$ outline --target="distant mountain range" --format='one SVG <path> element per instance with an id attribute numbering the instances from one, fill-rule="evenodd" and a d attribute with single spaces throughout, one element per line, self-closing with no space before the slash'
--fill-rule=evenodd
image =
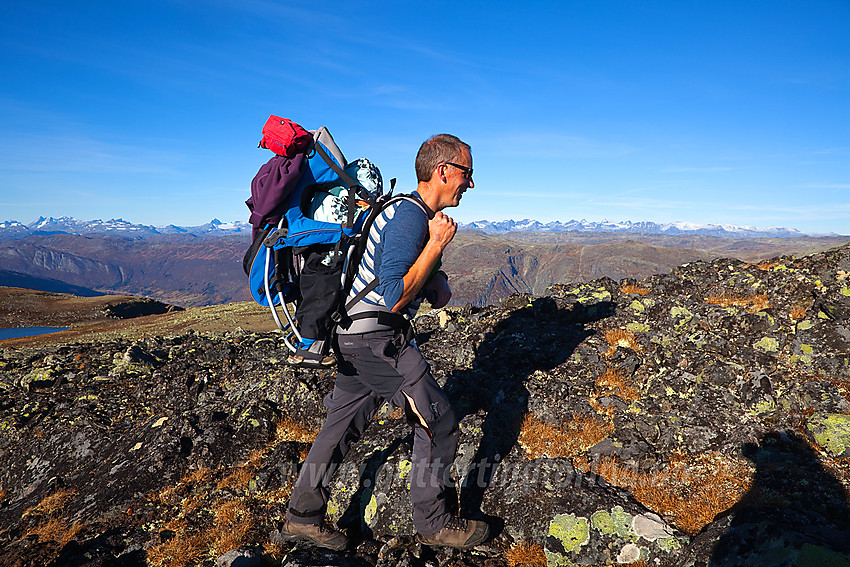
<path id="1" fill-rule="evenodd" d="M 71 217 L 41 217 L 32 223 L 24 224 L 17 221 L 0 222 L 0 239 L 12 239 L 25 238 L 32 235 L 69 234 L 79 235 L 92 234 L 112 234 L 132 238 L 146 238 L 163 235 L 186 234 L 197 236 L 224 236 L 238 234 L 250 234 L 252 226 L 245 222 L 235 222 L 225 223 L 215 218 L 204 225 L 185 227 L 170 225 L 158 227 L 131 223 L 123 219 L 119 219 L 82 221 Z"/>
<path id="2" fill-rule="evenodd" d="M 565 232 L 570 231 L 636 234 L 683 235 L 695 235 L 744 238 L 782 237 L 786 238 L 810 235 L 791 228 L 741 226 L 725 224 L 700 224 L 681 222 L 660 224 L 648 221 L 634 222 L 630 221 L 612 222 L 605 220 L 598 222 L 583 220 L 557 221 L 544 223 L 534 220 L 525 219 L 519 221 L 509 220 L 494 222 L 483 220 L 465 224 L 463 228 L 480 230 L 487 234 L 499 234 L 507 232 Z"/>
<path id="3" fill-rule="evenodd" d="M 725 224 L 698 224 L 682 222 L 661 224 L 648 221 L 597 222 L 584 220 L 556 221 L 545 223 L 534 220 L 525 219 L 520 221 L 508 220 L 494 222 L 482 220 L 460 225 L 461 228 L 479 230 L 487 234 L 501 234 L 509 232 L 580 232 L 667 235 L 694 235 L 741 238 L 755 238 L 776 237 L 785 238 L 805 236 L 835 236 L 824 234 L 814 235 L 791 228 L 741 226 Z M 0 239 L 16 239 L 34 235 L 65 234 L 113 234 L 133 238 L 146 238 L 163 235 L 182 234 L 211 237 L 251 233 L 251 225 L 243 221 L 225 222 L 215 219 L 203 225 L 186 227 L 171 225 L 158 227 L 131 223 L 123 219 L 81 221 L 71 217 L 41 217 L 30 224 L 24 224 L 17 221 L 0 222 Z"/>

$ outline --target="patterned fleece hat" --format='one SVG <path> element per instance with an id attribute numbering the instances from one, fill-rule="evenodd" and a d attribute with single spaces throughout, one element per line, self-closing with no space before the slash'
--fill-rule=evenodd
<path id="1" fill-rule="evenodd" d="M 360 184 L 372 198 L 376 198 L 383 194 L 382 176 L 378 168 L 371 162 L 364 158 L 360 158 L 346 165 L 345 172 Z"/>

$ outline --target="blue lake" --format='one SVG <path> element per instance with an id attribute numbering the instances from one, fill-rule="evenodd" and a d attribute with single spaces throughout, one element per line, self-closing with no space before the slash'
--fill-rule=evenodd
<path id="1" fill-rule="evenodd" d="M 0 328 L 0 340 L 40 335 L 56 332 L 68 330 L 68 327 L 19 327 L 17 328 Z"/>

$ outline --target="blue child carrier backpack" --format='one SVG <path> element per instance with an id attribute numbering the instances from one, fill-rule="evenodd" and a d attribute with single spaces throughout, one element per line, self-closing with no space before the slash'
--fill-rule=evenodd
<path id="1" fill-rule="evenodd" d="M 384 194 L 379 171 L 363 158 L 349 164 L 326 128 L 310 131 L 312 141 L 305 152 L 288 157 L 277 155 L 261 168 L 252 185 L 252 222 L 258 221 L 253 203 L 278 202 L 282 204 L 264 212 L 264 219 L 274 221 L 255 226 L 255 236 L 243 262 L 253 300 L 269 308 L 274 322 L 283 333 L 285 343 L 291 353 L 287 363 L 305 367 L 329 367 L 336 363 L 336 358 L 330 351 L 335 323 L 346 317 L 342 300 L 347 294 L 357 270 L 367 234 L 375 218 L 388 205 L 408 196 L 392 197 L 393 178 L 389 193 Z M 262 194 L 263 189 L 289 194 Z M 262 183 L 270 174 L 274 182 Z"/>

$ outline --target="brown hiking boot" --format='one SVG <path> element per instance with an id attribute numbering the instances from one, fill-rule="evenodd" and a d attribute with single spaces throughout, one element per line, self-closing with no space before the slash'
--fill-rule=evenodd
<path id="1" fill-rule="evenodd" d="M 452 517 L 446 525 L 441 530 L 434 534 L 430 535 L 417 534 L 417 539 L 420 543 L 431 546 L 445 546 L 463 549 L 471 548 L 484 542 L 487 538 L 489 534 L 489 529 L 487 524 L 483 521 Z"/>
<path id="2" fill-rule="evenodd" d="M 335 529 L 326 522 L 322 524 L 302 524 L 293 522 L 286 520 L 280 530 L 282 539 L 289 541 L 307 541 L 312 543 L 317 546 L 338 551 L 344 550 L 348 546 L 349 540 L 342 532 Z"/>

